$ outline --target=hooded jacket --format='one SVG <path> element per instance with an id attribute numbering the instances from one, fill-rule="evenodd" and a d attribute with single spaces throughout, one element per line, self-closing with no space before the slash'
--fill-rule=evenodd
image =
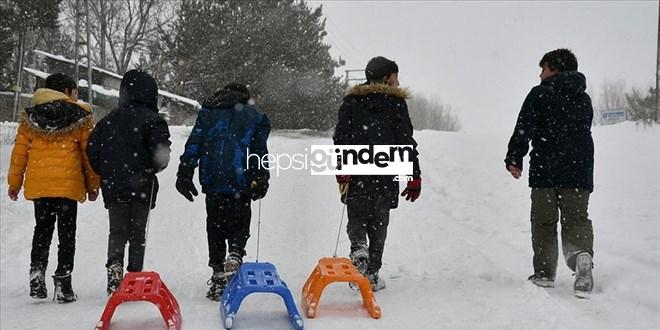
<path id="1" fill-rule="evenodd" d="M 24 197 L 29 200 L 48 197 L 59 197 L 84 202 L 86 198 L 86 193 L 99 190 L 99 178 L 92 169 L 86 155 L 86 151 L 89 135 L 93 125 L 91 110 L 85 105 L 74 102 L 65 93 L 41 87 L 33 95 L 32 106 L 27 108 L 22 113 L 11 158 L 8 176 L 9 187 L 19 191 L 24 184 Z"/>
<path id="2" fill-rule="evenodd" d="M 101 176 L 101 188 L 106 209 L 116 203 L 142 202 L 148 205 L 151 200 L 151 207 L 154 208 L 158 189 L 158 182 L 155 174 L 168 165 L 171 141 L 167 122 L 158 114 L 157 101 L 157 86 L 155 80 L 145 72 L 138 70 L 130 70 L 124 76 L 121 83 L 118 107 L 99 121 L 91 134 L 87 152 L 92 167 Z"/>
<path id="3" fill-rule="evenodd" d="M 530 140 L 532 147 L 530 154 L 529 187 L 537 188 L 580 188 L 593 192 L 594 146 L 591 133 L 593 111 L 590 98 L 586 93 L 586 78 L 582 73 L 575 71 L 566 71 L 553 76 L 543 81 L 529 92 L 522 106 L 514 132 L 509 142 L 505 164 L 523 168 L 523 157 L 527 154 Z"/>
<path id="4" fill-rule="evenodd" d="M 267 141 L 271 126 L 268 117 L 247 103 L 248 96 L 240 92 L 227 89 L 221 89 L 205 101 L 198 114 L 195 124 L 185 145 L 185 150 L 180 158 L 179 173 L 191 172 L 199 165 L 199 179 L 204 193 L 247 193 L 254 178 L 260 175 L 269 177 L 269 171 L 260 165 L 258 160 L 268 153 Z"/>
<path id="5" fill-rule="evenodd" d="M 413 173 L 406 173 L 415 177 L 420 177 L 421 173 L 416 149 L 417 143 L 413 137 L 413 129 L 405 99 L 409 97 L 408 93 L 403 89 L 380 83 L 355 85 L 344 98 L 338 114 L 338 121 L 333 138 L 334 145 L 412 145 L 415 151 L 411 156 L 413 163 Z M 394 180 L 394 176 L 384 176 L 374 175 L 364 176 L 352 175 L 348 190 L 347 201 L 356 200 L 365 201 L 380 196 L 389 199 L 391 208 L 396 208 L 398 204 L 399 183 Z"/>

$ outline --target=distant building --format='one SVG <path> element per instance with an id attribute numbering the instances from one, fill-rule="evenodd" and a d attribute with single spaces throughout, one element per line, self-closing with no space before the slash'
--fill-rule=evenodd
<path id="1" fill-rule="evenodd" d="M 94 116 L 97 120 L 103 117 L 117 105 L 122 75 L 96 67 L 92 67 L 93 71 L 92 77 L 93 105 Z M 171 124 L 177 125 L 194 123 L 194 119 L 198 110 L 201 106 L 197 101 L 159 89 L 159 108 L 166 116 Z M 75 73 L 75 62 L 70 59 L 39 50 L 34 50 L 35 53 L 44 57 L 48 72 L 26 67 L 22 68 L 25 72 L 35 77 L 36 83 L 33 90 L 45 85 L 45 80 L 48 75 L 58 72 L 67 74 L 73 77 Z M 88 102 L 87 64 L 79 63 L 80 79 L 78 83 L 79 93 L 79 99 Z M 13 92 L 0 94 L 0 103 L 4 109 L 4 103 L 11 102 L 9 109 L 13 109 Z M 18 109 L 23 109 L 26 105 L 23 95 Z M 2 110 L 2 120 L 10 120 L 11 114 L 9 118 L 4 118 L 7 111 Z M 12 94 L 9 101 L 8 97 L 3 94 Z"/>

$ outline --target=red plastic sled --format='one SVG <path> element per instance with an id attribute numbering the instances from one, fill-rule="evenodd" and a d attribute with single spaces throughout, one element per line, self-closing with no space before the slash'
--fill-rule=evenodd
<path id="1" fill-rule="evenodd" d="M 165 322 L 168 329 L 181 329 L 181 324 L 182 320 L 178 303 L 157 272 L 130 272 L 126 274 L 119 287 L 109 298 L 100 320 L 95 329 L 100 330 L 105 330 L 109 328 L 113 314 L 118 305 L 125 302 L 134 301 L 147 301 L 152 303 L 158 307 Z"/>

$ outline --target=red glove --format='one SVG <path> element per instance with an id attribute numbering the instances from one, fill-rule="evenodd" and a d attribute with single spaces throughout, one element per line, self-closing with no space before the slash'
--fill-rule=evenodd
<path id="1" fill-rule="evenodd" d="M 336 175 L 336 179 L 337 183 L 342 184 L 349 183 L 351 176 L 349 175 Z"/>
<path id="2" fill-rule="evenodd" d="M 413 178 L 413 180 L 412 181 L 408 181 L 407 186 L 401 194 L 401 196 L 406 196 L 406 200 L 413 202 L 417 199 L 418 199 L 421 193 L 421 177 L 417 177 L 419 178 Z"/>
<path id="3" fill-rule="evenodd" d="M 95 191 L 89 191 L 88 194 L 88 200 L 93 202 L 94 200 L 95 202 L 98 197 L 98 190 L 93 190 Z"/>

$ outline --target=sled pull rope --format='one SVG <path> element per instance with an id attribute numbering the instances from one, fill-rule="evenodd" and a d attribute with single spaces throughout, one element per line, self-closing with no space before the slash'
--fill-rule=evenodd
<path id="1" fill-rule="evenodd" d="M 144 254 L 146 255 L 147 240 L 148 236 L 150 218 L 151 212 L 151 208 L 153 200 L 153 195 L 156 177 L 155 179 L 155 175 L 152 181 L 151 189 L 149 197 L 148 211 L 147 216 L 145 231 L 145 235 L 144 246 L 145 252 Z M 144 261 L 144 257 L 143 255 L 143 259 Z"/>
<path id="2" fill-rule="evenodd" d="M 343 205 L 341 214 L 339 227 L 336 242 L 335 249 L 333 255 L 336 259 L 337 255 L 338 245 L 339 243 L 341 231 L 343 224 L 344 213 L 345 213 L 347 206 L 346 202 L 344 202 Z M 346 184 L 346 185 L 345 191 L 344 193 L 347 198 L 348 196 L 349 183 Z"/>
<path id="3" fill-rule="evenodd" d="M 257 245 L 256 258 L 256 262 L 260 261 L 259 260 L 260 242 L 260 237 L 261 217 L 261 207 L 262 201 L 263 200 L 259 199 L 258 206 L 258 219 L 257 238 Z"/>

